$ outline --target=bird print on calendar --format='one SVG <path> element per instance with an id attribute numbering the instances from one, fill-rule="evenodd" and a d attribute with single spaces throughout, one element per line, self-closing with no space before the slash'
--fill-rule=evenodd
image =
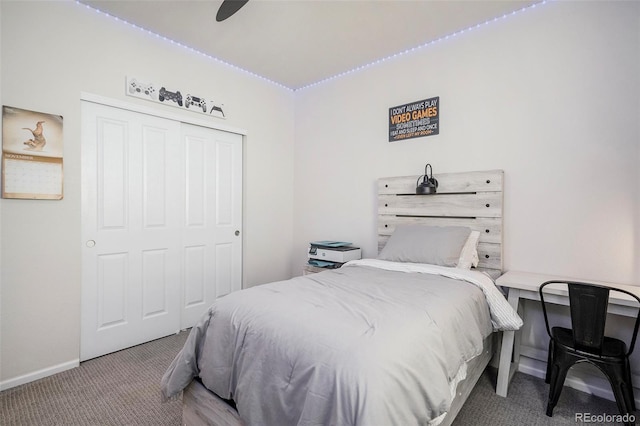
<path id="1" fill-rule="evenodd" d="M 63 116 L 33 111 L 3 105 L 2 118 L 2 198 L 59 200 L 63 198 Z"/>

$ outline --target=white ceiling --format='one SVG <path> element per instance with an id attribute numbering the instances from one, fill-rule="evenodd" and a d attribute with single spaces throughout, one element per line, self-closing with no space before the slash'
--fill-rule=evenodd
<path id="1" fill-rule="evenodd" d="M 80 0 L 85 4 L 231 64 L 292 89 L 300 88 L 404 51 L 524 8 L 538 2 L 525 0 L 330 0 L 251 0 L 233 16 L 222 22 L 216 22 L 215 16 L 222 0 Z"/>

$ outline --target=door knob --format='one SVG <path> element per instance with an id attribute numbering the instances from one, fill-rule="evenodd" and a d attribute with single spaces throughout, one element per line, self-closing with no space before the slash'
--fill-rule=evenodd
<path id="1" fill-rule="evenodd" d="M 236 236 L 239 236 L 240 235 L 240 231 L 238 230 L 236 230 L 235 233 Z"/>
<path id="2" fill-rule="evenodd" d="M 96 243 L 95 240 L 89 240 L 86 242 L 86 246 L 90 248 L 93 248 L 94 247 Z"/>

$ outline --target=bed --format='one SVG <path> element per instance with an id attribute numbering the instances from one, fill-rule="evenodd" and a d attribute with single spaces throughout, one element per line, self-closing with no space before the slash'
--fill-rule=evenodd
<path id="1" fill-rule="evenodd" d="M 191 332 L 183 348 L 166 372 L 161 383 L 164 398 L 177 397 L 183 389 L 183 423 L 227 425 L 288 425 L 451 424 L 492 355 L 495 331 L 519 328 L 523 324 L 489 277 L 499 275 L 502 267 L 502 171 L 438 174 L 438 195 L 414 196 L 416 176 L 379 179 L 378 235 L 380 252 L 377 258 L 349 262 L 341 268 L 246 289 L 218 299 Z"/>

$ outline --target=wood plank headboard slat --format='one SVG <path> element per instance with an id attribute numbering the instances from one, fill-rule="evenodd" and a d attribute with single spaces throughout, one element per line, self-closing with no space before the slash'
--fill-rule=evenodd
<path id="1" fill-rule="evenodd" d="M 437 174 L 433 176 L 439 181 L 438 194 L 451 193 L 478 192 L 496 191 L 503 192 L 503 170 L 487 171 Z M 379 194 L 414 194 L 417 180 L 420 176 L 402 176 L 379 179 L 378 184 L 378 190 Z"/>
<path id="2" fill-rule="evenodd" d="M 396 225 L 405 224 L 419 224 L 433 226 L 467 226 L 476 231 L 480 231 L 480 242 L 501 244 L 502 240 L 502 218 L 477 218 L 470 224 L 468 218 L 432 217 L 412 217 L 389 215 L 382 214 L 378 216 L 378 236 L 390 236 L 395 229 Z"/>
<path id="3" fill-rule="evenodd" d="M 414 216 L 435 216 L 468 217 L 476 216 L 483 217 L 502 217 L 502 192 L 482 192 L 480 193 L 456 194 L 416 195 L 391 195 L 383 194 L 379 195 L 379 214 L 388 214 Z"/>

